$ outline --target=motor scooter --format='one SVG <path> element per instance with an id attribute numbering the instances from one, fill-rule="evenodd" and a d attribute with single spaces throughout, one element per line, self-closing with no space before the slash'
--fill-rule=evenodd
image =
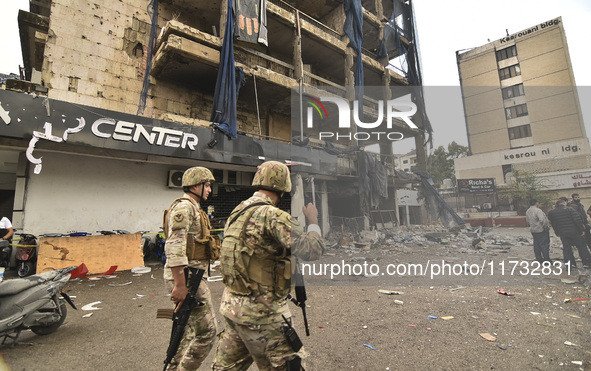
<path id="1" fill-rule="evenodd" d="M 54 332 L 64 323 L 67 313 L 66 302 L 77 309 L 69 296 L 62 290 L 70 279 L 71 273 L 77 266 L 73 266 L 22 278 L 7 280 L 0 283 L 0 336 L 3 346 L 8 340 L 12 340 L 11 346 L 16 344 L 21 331 L 29 329 L 38 335 L 46 335 Z M 58 299 L 60 294 L 65 300 Z"/>
<path id="2" fill-rule="evenodd" d="M 19 233 L 21 237 L 15 244 L 16 250 L 15 255 L 18 277 L 25 277 L 35 273 L 38 253 L 38 246 L 37 239 L 33 234 Z"/>

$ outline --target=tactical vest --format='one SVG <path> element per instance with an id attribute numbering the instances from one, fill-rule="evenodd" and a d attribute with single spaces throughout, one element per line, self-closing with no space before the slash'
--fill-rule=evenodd
<path id="1" fill-rule="evenodd" d="M 171 205 L 164 213 L 163 218 L 164 233 L 167 239 L 168 238 L 169 230 L 168 220 L 171 209 L 183 200 L 189 200 L 192 207 L 194 216 L 199 215 L 200 217 L 201 231 L 203 236 L 202 238 L 198 238 L 197 234 L 189 227 L 187 238 L 186 254 L 189 261 L 194 260 L 216 260 L 220 258 L 221 241 L 218 235 L 211 235 L 211 226 L 208 215 L 200 208 L 196 204 L 195 200 L 187 197 L 182 197 L 175 200 Z"/>
<path id="2" fill-rule="evenodd" d="M 246 230 L 251 222 L 251 218 L 255 211 L 268 206 L 275 207 L 268 203 L 262 205 L 258 203 L 248 211 L 249 204 L 232 214 L 230 220 L 225 229 L 220 261 L 224 284 L 232 293 L 243 295 L 249 295 L 255 292 L 259 292 L 259 284 L 272 290 L 276 297 L 284 297 L 290 292 L 291 284 L 291 268 L 290 251 L 284 251 L 278 255 L 273 255 L 257 253 L 255 249 L 246 243 Z"/>

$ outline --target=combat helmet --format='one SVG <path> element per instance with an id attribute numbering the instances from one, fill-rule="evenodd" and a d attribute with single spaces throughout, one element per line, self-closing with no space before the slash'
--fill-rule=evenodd
<path id="1" fill-rule="evenodd" d="M 216 180 L 210 170 L 204 167 L 192 167 L 185 171 L 183 175 L 182 182 L 182 187 L 188 187 L 199 184 L 207 182 L 212 182 Z"/>
<path id="2" fill-rule="evenodd" d="M 291 192 L 291 182 L 289 168 L 284 164 L 277 161 L 267 161 L 259 166 L 253 180 L 252 185 L 258 188 L 278 192 Z"/>

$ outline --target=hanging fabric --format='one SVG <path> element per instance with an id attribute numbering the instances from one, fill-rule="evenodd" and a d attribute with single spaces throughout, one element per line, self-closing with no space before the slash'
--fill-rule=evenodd
<path id="1" fill-rule="evenodd" d="M 361 0 L 344 0 L 344 8 L 346 16 L 344 27 L 344 32 L 349 37 L 351 46 L 357 54 L 356 63 L 356 69 L 354 74 L 355 80 L 355 97 L 359 102 L 359 118 L 363 121 L 363 111 L 364 81 L 363 71 L 362 50 L 361 46 L 363 37 L 363 9 L 361 4 Z"/>
<path id="2" fill-rule="evenodd" d="M 237 134 L 237 98 L 239 89 L 246 82 L 242 68 L 236 68 L 235 65 L 233 43 L 233 22 L 234 16 L 232 4 L 232 0 L 227 1 L 228 6 L 227 17 L 224 38 L 220 55 L 220 61 L 216 83 L 210 120 L 213 124 L 216 127 L 230 138 L 236 138 Z"/>
<path id="3" fill-rule="evenodd" d="M 266 0 L 233 0 L 235 15 L 234 34 L 237 38 L 237 40 L 268 46 L 267 33 Z"/>

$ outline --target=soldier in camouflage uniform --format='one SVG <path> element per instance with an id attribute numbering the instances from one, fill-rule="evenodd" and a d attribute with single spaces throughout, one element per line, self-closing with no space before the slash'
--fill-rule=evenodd
<path id="1" fill-rule="evenodd" d="M 225 320 L 225 329 L 218 344 L 213 370 L 247 370 L 254 360 L 261 371 L 274 370 L 287 370 L 287 363 L 297 357 L 305 358 L 304 347 L 296 353 L 288 343 L 281 329 L 282 317 L 291 318 L 287 297 L 291 287 L 291 253 L 305 260 L 318 260 L 325 247 L 318 224 L 318 212 L 312 204 L 304 207 L 304 214 L 308 222 L 308 233 L 304 233 L 304 227 L 287 213 L 276 207 L 284 192 L 291 192 L 291 182 L 288 167 L 280 162 L 270 161 L 260 165 L 252 184 L 259 189 L 252 197 L 238 205 L 231 214 L 225 228 L 220 261 L 225 286 L 220 311 Z"/>
<path id="2" fill-rule="evenodd" d="M 171 301 L 179 308 L 188 294 L 184 273 L 184 269 L 187 265 L 208 270 L 211 258 L 217 258 L 214 251 L 209 250 L 207 241 L 211 229 L 208 216 L 201 208 L 199 202 L 207 199 L 211 191 L 211 183 L 215 180 L 211 172 L 203 167 L 194 167 L 187 170 L 183 175 L 182 184 L 184 193 L 183 197 L 176 199 L 165 213 L 164 220 L 164 226 L 166 237 L 165 251 L 166 255 L 166 263 L 164 271 L 165 282 L 170 292 Z M 211 293 L 204 278 L 199 287 L 196 297 L 206 305 L 196 307 L 192 312 L 179 348 L 168 370 L 197 370 L 212 348 L 216 335 L 215 317 L 211 301 Z"/>

